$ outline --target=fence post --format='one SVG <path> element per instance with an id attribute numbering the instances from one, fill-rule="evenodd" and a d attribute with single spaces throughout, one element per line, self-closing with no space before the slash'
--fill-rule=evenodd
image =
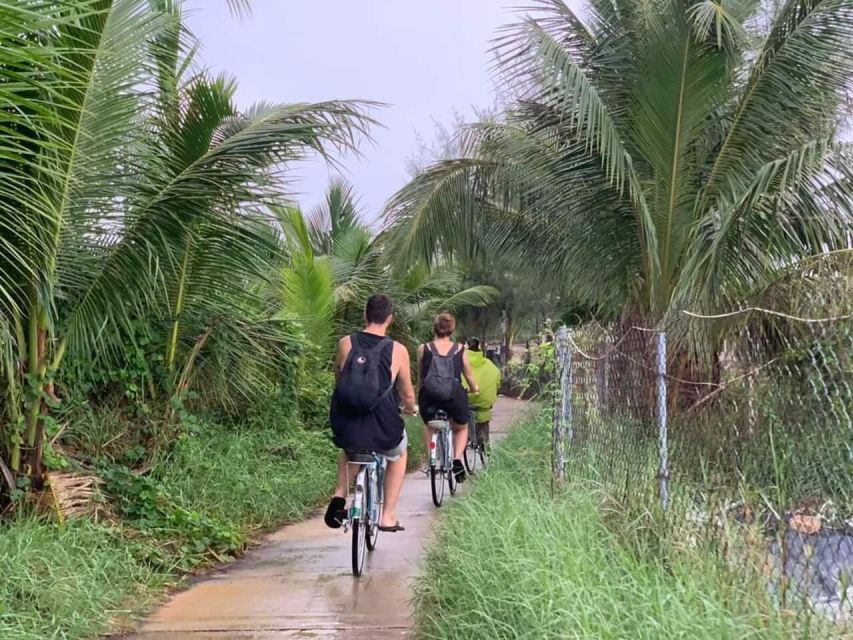
<path id="1" fill-rule="evenodd" d="M 557 391 L 555 401 L 552 434 L 552 457 L 553 485 L 557 487 L 562 486 L 565 480 L 566 456 L 567 443 L 572 439 L 571 410 L 571 354 L 568 343 L 568 330 L 562 326 L 558 331 L 556 338 L 555 363 L 555 373 L 557 380 Z"/>
<path id="2" fill-rule="evenodd" d="M 667 345 L 666 332 L 657 332 L 657 412 L 659 435 L 659 467 L 658 471 L 659 491 L 663 513 L 667 512 L 669 500 L 668 473 L 668 443 L 667 420 Z"/>

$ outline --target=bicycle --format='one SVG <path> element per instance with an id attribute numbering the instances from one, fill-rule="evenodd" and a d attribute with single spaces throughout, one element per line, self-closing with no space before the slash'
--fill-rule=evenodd
<path id="1" fill-rule="evenodd" d="M 384 457 L 374 452 L 350 452 L 348 463 L 359 467 L 356 477 L 351 503 L 347 511 L 347 519 L 344 523 L 344 532 L 352 531 L 352 570 L 355 577 L 362 576 L 366 556 L 368 551 L 372 552 L 377 546 L 384 499 L 384 480 L 386 461 Z"/>
<path id="2" fill-rule="evenodd" d="M 463 460 L 466 471 L 470 474 L 474 473 L 476 469 L 478 461 L 485 467 L 487 458 L 486 442 L 479 437 L 477 428 L 476 415 L 477 408 L 472 408 L 469 415 L 468 428 L 468 442 L 463 455 Z"/>
<path id="3" fill-rule="evenodd" d="M 457 486 L 456 478 L 453 472 L 453 438 L 451 426 L 446 414 L 440 410 L 436 415 L 434 420 L 429 421 L 427 425 L 432 432 L 429 451 L 431 488 L 433 503 L 437 508 L 443 504 L 445 479 L 449 488 L 451 495 L 455 494 Z"/>

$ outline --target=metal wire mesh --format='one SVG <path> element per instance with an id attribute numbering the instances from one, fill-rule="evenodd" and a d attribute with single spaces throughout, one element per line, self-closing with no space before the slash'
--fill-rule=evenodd
<path id="1" fill-rule="evenodd" d="M 633 327 L 590 326 L 558 336 L 558 388 L 555 412 L 555 461 L 555 477 L 564 476 L 567 482 L 592 483 L 606 495 L 612 509 L 627 519 L 643 514 L 658 525 L 653 529 L 657 545 L 668 553 L 699 553 L 748 582 L 759 585 L 768 602 L 781 609 L 818 615 L 849 630 L 853 617 L 853 324 L 849 321 L 777 324 L 759 320 L 747 323 L 719 349 L 706 351 L 701 357 L 672 341 L 667 349 L 665 335 Z M 695 319 L 688 329 L 695 336 L 712 336 L 718 327 L 710 320 Z"/>

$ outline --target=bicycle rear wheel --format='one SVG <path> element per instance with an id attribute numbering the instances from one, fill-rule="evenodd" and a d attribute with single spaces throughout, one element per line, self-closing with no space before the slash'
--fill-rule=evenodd
<path id="1" fill-rule="evenodd" d="M 445 458 L 443 438 L 440 433 L 436 440 L 436 447 L 435 456 L 436 464 L 431 465 L 430 469 L 431 489 L 433 502 L 436 507 L 441 507 L 444 495 L 444 482 L 445 478 L 444 461 Z"/>
<path id="2" fill-rule="evenodd" d="M 451 435 L 447 436 L 449 441 L 446 445 L 451 453 L 447 455 L 447 459 L 451 461 L 449 467 L 446 471 L 447 480 L 450 494 L 455 495 L 457 488 L 457 481 L 453 469 L 453 457 L 452 453 L 453 451 L 452 432 L 447 432 Z"/>
<path id="3" fill-rule="evenodd" d="M 485 443 L 481 441 L 478 444 L 477 454 L 480 460 L 482 466 L 485 467 L 488 461 L 488 451 L 487 447 Z"/>
<path id="4" fill-rule="evenodd" d="M 379 503 L 377 497 L 373 495 L 372 487 L 372 479 L 369 479 L 366 494 L 367 513 L 371 515 L 366 528 L 366 545 L 368 551 L 374 551 L 377 545 L 380 532 L 378 528 L 381 522 L 383 505 Z M 376 502 L 375 507 L 376 512 L 374 518 L 371 510 L 374 506 L 374 502 Z"/>
<path id="5" fill-rule="evenodd" d="M 469 443 L 464 452 L 463 456 L 463 460 L 466 472 L 470 475 L 475 473 L 479 457 L 477 448 L 473 443 Z"/>

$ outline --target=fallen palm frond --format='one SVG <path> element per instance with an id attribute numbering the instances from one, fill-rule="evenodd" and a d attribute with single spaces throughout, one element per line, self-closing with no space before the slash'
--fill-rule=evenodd
<path id="1" fill-rule="evenodd" d="M 104 511 L 105 505 L 100 499 L 103 480 L 93 475 L 85 475 L 63 472 L 51 472 L 47 474 L 48 480 L 48 489 L 45 493 L 45 497 L 49 496 L 50 502 L 50 508 L 54 511 L 59 522 L 90 516 L 96 517 Z"/>

